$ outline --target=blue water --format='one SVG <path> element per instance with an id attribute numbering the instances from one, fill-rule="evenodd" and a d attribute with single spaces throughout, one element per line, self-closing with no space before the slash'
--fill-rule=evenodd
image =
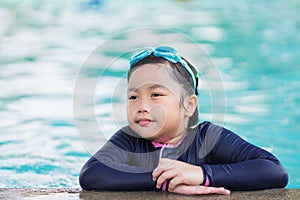
<path id="1" fill-rule="evenodd" d="M 111 99 L 112 88 L 124 89 L 122 84 L 116 86 L 126 71 L 126 55 L 119 57 L 125 50 L 142 47 L 149 38 L 157 43 L 173 40 L 175 46 L 182 47 L 193 61 L 203 68 L 203 79 L 214 81 L 205 56 L 201 57 L 189 47 L 196 42 L 206 51 L 214 65 L 220 73 L 224 89 L 214 88 L 211 95 L 203 83 L 200 88 L 200 119 L 211 120 L 222 124 L 253 143 L 269 150 L 279 158 L 289 173 L 289 188 L 300 188 L 300 182 L 300 96 L 299 92 L 300 86 L 300 19 L 298 15 L 300 2 L 296 1 L 287 2 L 282 0 L 241 2 L 233 1 L 163 1 L 122 1 L 17 1 L 1 1 L 0 3 L 0 182 L 0 187 L 79 187 L 78 180 L 79 171 L 92 152 L 96 151 L 118 127 L 113 120 L 118 120 L 120 125 L 127 123 L 122 110 L 124 106 L 121 91 Z M 79 131 L 74 119 L 73 96 L 78 73 L 83 74 L 89 81 L 97 78 L 104 70 L 103 85 L 98 88 L 95 100 L 95 113 L 104 135 L 86 135 Z M 104 63 L 117 57 L 119 59 L 106 72 Z M 172 38 L 172 30 L 191 39 Z M 218 97 L 227 96 L 216 103 L 211 102 L 210 95 Z M 102 47 L 99 52 L 91 54 L 98 46 Z M 143 33 L 132 28 L 145 28 Z M 121 33 L 127 30 L 131 30 L 129 34 Z M 162 28 L 157 30 L 148 27 Z M 112 103 L 115 110 L 111 111 Z"/>

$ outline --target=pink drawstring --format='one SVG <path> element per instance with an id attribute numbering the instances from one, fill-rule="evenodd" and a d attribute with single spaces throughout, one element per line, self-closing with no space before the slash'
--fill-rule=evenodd
<path id="1" fill-rule="evenodd" d="M 204 186 L 208 187 L 210 184 L 208 176 L 206 174 L 206 180 Z"/>

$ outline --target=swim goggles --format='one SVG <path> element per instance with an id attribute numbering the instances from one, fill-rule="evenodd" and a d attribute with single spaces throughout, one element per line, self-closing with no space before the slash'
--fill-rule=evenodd
<path id="1" fill-rule="evenodd" d="M 129 59 L 130 65 L 130 69 L 131 69 L 133 65 L 147 57 L 152 54 L 157 57 L 161 57 L 173 63 L 179 63 L 184 67 L 191 77 L 193 82 L 194 89 L 196 92 L 197 86 L 198 73 L 194 74 L 192 70 L 187 63 L 178 53 L 174 48 L 166 46 L 161 46 L 154 49 L 147 49 L 141 52 L 134 55 Z"/>

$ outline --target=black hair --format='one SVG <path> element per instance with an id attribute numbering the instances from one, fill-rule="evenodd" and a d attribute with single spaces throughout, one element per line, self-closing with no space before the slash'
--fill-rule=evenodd
<path id="1" fill-rule="evenodd" d="M 198 86 L 198 77 L 196 76 L 197 72 L 195 68 L 185 59 L 183 58 L 187 63 L 192 70 L 195 76 L 196 82 L 196 88 L 194 88 L 194 84 L 192 78 L 188 72 L 183 66 L 182 64 L 178 63 L 173 63 L 161 57 L 157 57 L 152 54 L 149 55 L 149 56 L 143 59 L 132 65 L 129 71 L 128 72 L 127 78 L 128 82 L 131 75 L 138 67 L 139 66 L 146 64 L 168 64 L 172 70 L 170 70 L 171 74 L 175 81 L 182 85 L 188 96 L 194 94 L 198 95 L 197 84 Z M 194 126 L 198 124 L 198 122 L 199 114 L 198 109 L 197 106 L 192 116 L 189 118 L 188 125 L 189 128 Z M 183 103 L 183 98 L 181 98 L 181 103 Z"/>

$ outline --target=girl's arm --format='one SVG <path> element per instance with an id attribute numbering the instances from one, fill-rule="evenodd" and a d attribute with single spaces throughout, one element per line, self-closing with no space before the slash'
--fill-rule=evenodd
<path id="1" fill-rule="evenodd" d="M 93 156 L 89 159 L 82 169 L 80 174 L 79 181 L 82 188 L 86 190 L 111 191 L 121 191 L 156 190 L 155 183 L 152 179 L 152 170 L 134 166 L 130 165 L 131 154 L 133 146 L 134 145 L 131 137 L 121 130 L 120 130 Z"/>
<path id="2" fill-rule="evenodd" d="M 86 190 L 109 191 L 130 191 L 155 190 L 155 182 L 152 181 L 152 172 L 131 172 L 123 171 L 116 168 L 124 167 L 127 170 L 131 170 L 130 168 L 134 169 L 134 167 L 130 166 L 123 165 L 119 163 L 115 162 L 115 163 L 112 162 L 108 164 L 98 160 L 93 156 L 85 165 L 82 170 L 80 174 L 80 179 L 79 177 L 81 187 Z M 111 164 L 117 167 L 111 167 Z"/>
<path id="3" fill-rule="evenodd" d="M 288 175 L 276 157 L 270 153 L 262 149 L 247 142 L 229 130 L 223 128 L 218 136 L 217 141 L 208 156 L 210 164 L 206 164 L 202 166 L 209 180 L 209 186 L 222 187 L 232 190 L 255 190 L 277 188 L 282 188 L 287 185 Z M 216 134 L 211 134 L 207 130 L 206 137 L 211 135 L 216 137 Z M 209 126 L 216 126 L 212 124 L 209 124 Z M 212 130 L 219 130 L 218 129 L 210 129 Z"/>

